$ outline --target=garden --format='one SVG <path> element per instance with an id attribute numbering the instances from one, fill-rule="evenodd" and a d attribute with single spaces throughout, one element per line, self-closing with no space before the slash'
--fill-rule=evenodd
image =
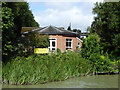
<path id="1" fill-rule="evenodd" d="M 97 35 L 89 35 L 85 40 L 82 47 L 83 47 L 81 51 L 78 52 L 78 51 L 75 52 L 69 51 L 62 53 L 61 52 L 58 48 L 57 51 L 59 52 L 49 54 L 39 55 L 35 54 L 27 56 L 19 56 L 12 58 L 9 62 L 5 64 L 3 63 L 2 82 L 5 84 L 16 84 L 14 85 L 20 84 L 24 85 L 25 84 L 41 84 L 49 82 L 58 81 L 62 81 L 72 77 L 77 77 L 90 75 L 94 75 L 100 73 L 109 73 L 107 74 L 114 73 L 118 73 L 118 64 L 120 61 L 120 60 L 111 60 L 107 53 L 105 54 L 100 53 L 99 40 L 97 39 L 99 39 Z M 87 46 L 88 44 L 89 46 L 89 47 Z"/>
<path id="2" fill-rule="evenodd" d="M 87 28 L 88 34 L 88 38 L 84 39 L 82 44 L 81 51 L 77 50 L 74 52 L 68 51 L 63 53 L 58 49 L 57 48 L 57 53 L 45 54 L 41 55 L 35 54 L 33 52 L 34 47 L 45 48 L 49 46 L 49 39 L 48 35 L 43 36 L 39 34 L 41 33 L 31 32 L 29 33 L 23 37 L 21 37 L 21 28 L 24 27 L 39 27 L 39 25 L 35 20 L 32 13 L 29 9 L 28 3 L 24 2 L 19 2 L 21 3 L 15 2 L 2 2 L 2 83 L 5 84 L 23 85 L 34 84 L 41 84 L 49 82 L 57 81 L 61 81 L 74 77 L 78 77 L 90 75 L 95 75 L 99 73 L 105 73 L 109 74 L 114 73 L 119 73 L 120 61 L 120 17 L 119 13 L 120 7 L 120 2 L 116 3 L 96 3 L 94 8 L 93 9 L 93 14 L 97 14 L 92 23 L 90 27 Z"/>

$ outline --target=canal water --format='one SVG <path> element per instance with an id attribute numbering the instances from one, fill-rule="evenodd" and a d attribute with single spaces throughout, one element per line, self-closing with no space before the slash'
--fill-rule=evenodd
<path id="1" fill-rule="evenodd" d="M 45 84 L 33 85 L 2 85 L 2 88 L 118 88 L 118 75 L 95 75 L 93 76 L 85 76 L 74 78 L 69 79 L 64 81 L 54 82 L 49 82 Z"/>

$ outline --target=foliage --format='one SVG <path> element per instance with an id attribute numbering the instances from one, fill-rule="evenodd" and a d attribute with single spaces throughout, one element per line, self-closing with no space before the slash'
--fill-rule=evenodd
<path id="1" fill-rule="evenodd" d="M 108 55 L 109 54 L 104 55 L 96 54 L 98 53 L 93 53 L 93 55 L 92 53 L 88 59 L 93 62 L 90 63 L 92 63 L 94 70 L 95 68 L 95 73 L 100 72 L 118 72 L 118 68 L 117 64 L 114 64 L 118 62 L 114 61 L 111 61 Z"/>
<path id="2" fill-rule="evenodd" d="M 67 30 L 71 31 L 71 26 L 68 26 Z"/>
<path id="3" fill-rule="evenodd" d="M 92 31 L 90 26 L 88 26 L 86 32 L 87 30 L 87 34 L 91 33 L 91 31 Z"/>
<path id="4" fill-rule="evenodd" d="M 73 29 L 73 32 L 77 32 L 79 34 L 78 37 L 79 38 L 80 38 L 81 30 L 77 29 Z"/>
<path id="5" fill-rule="evenodd" d="M 48 35 L 42 35 L 38 32 L 28 32 L 30 33 L 26 34 L 26 38 L 28 38 L 28 40 L 33 48 L 35 46 L 36 47 L 43 48 L 47 48 L 49 45 L 49 39 Z"/>
<path id="6" fill-rule="evenodd" d="M 38 23 L 34 20 L 34 17 L 32 13 L 29 9 L 29 6 L 27 2 L 7 2 L 6 5 L 6 7 L 8 7 L 12 9 L 12 13 L 14 14 L 14 19 L 15 27 L 13 28 L 15 28 L 14 32 L 16 35 L 16 37 L 19 37 L 21 32 L 21 28 L 24 27 L 39 27 Z"/>
<path id="7" fill-rule="evenodd" d="M 49 39 L 48 35 L 42 35 L 38 32 L 33 32 L 35 31 L 31 32 L 30 32 L 21 37 L 17 39 L 16 48 L 16 49 L 18 53 L 18 55 L 26 55 L 33 54 L 33 49 L 36 48 L 47 48 L 49 45 Z"/>
<path id="8" fill-rule="evenodd" d="M 7 56 L 11 51 L 12 53 L 13 47 L 14 46 L 10 43 L 12 43 L 11 41 L 11 39 L 12 41 L 15 36 L 13 30 L 15 29 L 13 28 L 14 26 L 13 18 L 14 20 L 13 16 L 12 11 L 11 9 L 7 7 L 3 7 L 2 10 L 2 50 L 3 56 Z"/>
<path id="9" fill-rule="evenodd" d="M 77 29 L 73 29 L 73 32 L 77 32 Z"/>
<path id="10" fill-rule="evenodd" d="M 113 44 L 117 41 L 114 40 L 117 40 L 117 36 L 115 35 L 120 34 L 120 14 L 119 16 L 120 10 L 120 2 L 107 2 L 103 3 L 96 3 L 94 8 L 93 9 L 93 13 L 96 14 L 96 18 L 95 16 L 93 23 L 92 21 L 91 30 L 92 33 L 96 33 L 100 36 L 101 40 L 101 45 L 105 53 L 107 51 L 110 55 L 111 51 L 112 51 L 112 54 L 116 55 L 116 54 L 118 52 L 117 47 Z M 117 57 L 119 57 L 120 55 L 117 55 Z M 113 53 L 113 52 L 117 52 L 116 53 Z M 118 45 L 120 46 L 119 43 Z"/>
<path id="11" fill-rule="evenodd" d="M 57 54 L 61 54 L 61 51 L 58 47 L 57 50 Z"/>
<path id="12" fill-rule="evenodd" d="M 14 48 L 17 48 L 13 45 L 17 43 L 16 40 L 20 37 L 21 33 L 21 29 L 24 25 L 26 27 L 28 26 L 35 27 L 39 26 L 37 22 L 34 19 L 32 12 L 29 10 L 28 3 L 24 2 L 2 2 L 2 49 L 3 61 L 7 61 L 9 57 L 10 58 L 13 55 L 15 51 L 13 53 Z"/>
<path id="13" fill-rule="evenodd" d="M 87 35 L 89 36 L 83 41 L 81 53 L 82 57 L 83 57 L 90 61 L 94 70 L 95 73 L 100 72 L 115 72 L 116 68 L 118 69 L 118 67 L 115 68 L 113 67 L 118 64 L 113 64 L 118 62 L 114 61 L 111 61 L 111 60 L 108 54 L 107 53 L 105 54 L 102 53 L 101 48 L 99 43 L 100 41 L 99 36 L 96 34 L 89 34 L 91 35 Z M 118 73 L 118 70 L 117 71 Z"/>
<path id="14" fill-rule="evenodd" d="M 51 55 L 32 55 L 28 57 L 19 57 L 19 56 L 14 58 L 9 62 L 6 64 L 3 63 L 3 67 L 2 74 L 3 83 L 8 84 L 37 84 L 49 82 L 54 81 L 60 81 L 65 80 L 71 77 L 76 77 L 85 75 L 89 75 L 95 72 L 99 72 L 97 70 L 101 71 L 112 72 L 113 71 L 118 72 L 118 69 L 114 69 L 112 66 L 114 65 L 115 66 L 119 63 L 110 62 L 108 58 L 104 56 L 96 56 L 98 57 L 99 57 L 100 62 L 97 62 L 97 59 L 95 65 L 93 65 L 92 61 L 86 59 L 81 57 L 82 56 L 78 53 L 73 52 L 69 51 L 67 53 L 57 54 L 51 53 Z M 91 59 L 95 57 L 95 56 L 92 56 Z"/>
<path id="15" fill-rule="evenodd" d="M 90 73 L 92 69 L 91 66 L 88 61 L 84 59 L 78 53 L 68 52 L 70 53 L 65 53 L 57 55 L 53 54 L 49 55 L 34 55 L 27 57 L 17 57 L 12 59 L 10 63 L 9 61 L 6 65 L 3 63 L 3 72 L 2 74 L 3 82 L 7 84 L 36 84 L 45 83 L 51 81 L 59 81 L 68 79 L 70 77 L 85 75 L 89 74 Z"/>
<path id="16" fill-rule="evenodd" d="M 113 43 L 114 49 L 111 53 L 112 57 L 113 57 L 117 59 L 118 61 L 120 58 L 120 34 L 116 34 L 114 40 L 113 38 Z M 116 57 L 117 57 L 118 58 L 116 58 Z"/>
<path id="17" fill-rule="evenodd" d="M 89 35 L 83 42 L 82 45 L 81 55 L 85 58 L 87 59 L 88 58 L 89 58 L 92 53 L 95 53 L 100 54 L 100 47 L 99 42 L 100 40 L 98 35 L 96 34 L 92 35 L 94 34 Z"/>

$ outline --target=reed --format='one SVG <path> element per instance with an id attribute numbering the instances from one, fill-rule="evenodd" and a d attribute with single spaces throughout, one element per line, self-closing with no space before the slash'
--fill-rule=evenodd
<path id="1" fill-rule="evenodd" d="M 27 84 L 40 84 L 48 82 L 56 81 L 60 81 L 65 80 L 71 77 L 76 77 L 83 75 L 88 75 L 94 72 L 95 71 L 93 67 L 93 65 L 90 60 L 87 60 L 84 58 L 78 53 L 73 52 L 69 52 L 67 53 L 60 54 L 42 55 L 33 55 L 26 57 L 19 57 L 14 58 L 7 63 L 6 66 L 3 62 L 3 70 L 2 75 L 3 83 L 8 84 L 22 84 L 20 85 Z"/>

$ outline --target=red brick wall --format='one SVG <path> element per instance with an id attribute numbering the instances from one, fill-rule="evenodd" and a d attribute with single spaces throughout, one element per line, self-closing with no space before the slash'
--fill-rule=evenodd
<path id="1" fill-rule="evenodd" d="M 50 35 L 49 38 L 56 38 L 57 40 L 57 48 L 58 48 L 62 51 L 60 52 L 64 52 L 66 49 L 66 39 L 72 39 L 72 49 L 69 50 L 74 51 L 76 50 L 76 46 L 78 46 L 78 41 L 80 44 L 80 48 L 78 49 L 81 49 L 82 43 L 80 40 L 75 37 L 70 37 L 59 35 Z"/>

